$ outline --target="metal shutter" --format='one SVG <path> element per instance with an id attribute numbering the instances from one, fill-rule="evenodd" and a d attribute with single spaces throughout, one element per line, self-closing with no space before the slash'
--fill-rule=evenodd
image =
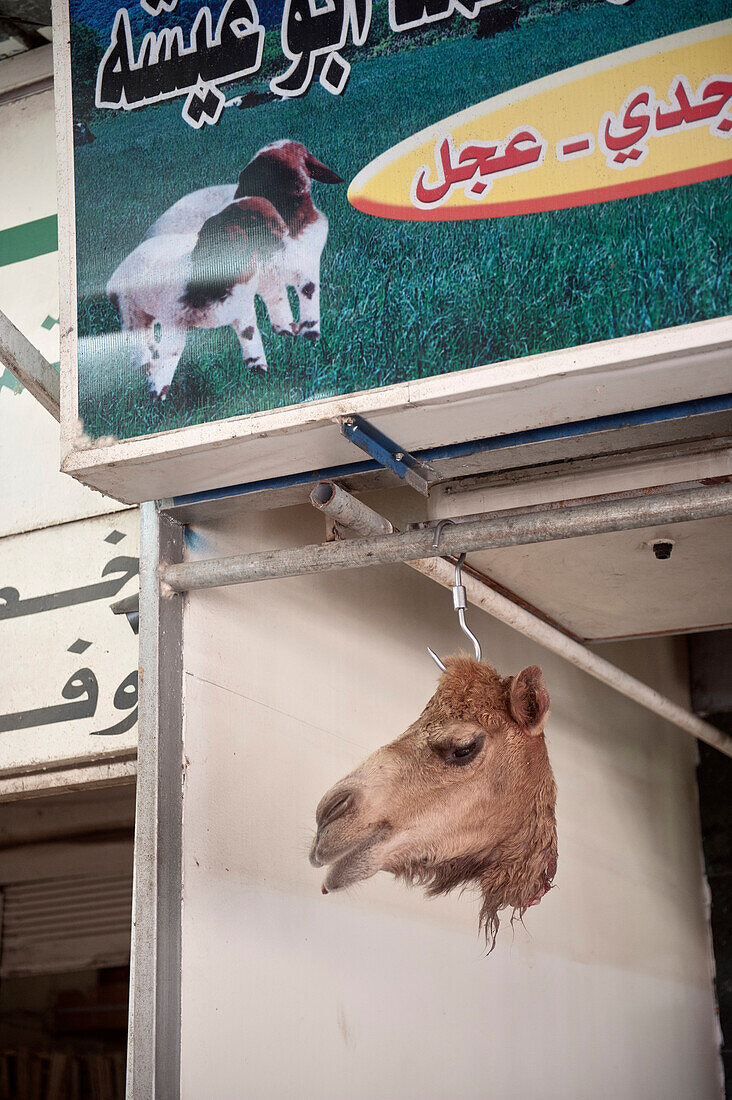
<path id="1" fill-rule="evenodd" d="M 0 977 L 15 976 L 119 965 L 129 961 L 131 925 L 133 843 L 127 840 L 119 842 L 28 845 L 22 850 L 0 852 L 0 889 L 2 897 L 2 937 L 0 947 Z"/>

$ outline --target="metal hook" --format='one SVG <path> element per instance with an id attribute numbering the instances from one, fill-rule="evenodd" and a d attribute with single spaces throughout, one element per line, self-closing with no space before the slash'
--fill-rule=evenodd
<path id="1" fill-rule="evenodd" d="M 460 628 L 473 644 L 476 660 L 481 661 L 482 657 L 482 650 L 479 641 L 467 625 L 465 618 L 465 613 L 467 606 L 467 599 L 466 590 L 462 582 L 462 566 L 465 560 L 466 554 L 462 552 L 455 566 L 455 578 L 452 590 L 453 596 L 453 605 L 458 614 Z M 442 672 L 446 671 L 446 666 L 429 646 L 428 652 Z M 436 546 L 439 540 L 440 525 L 439 524 L 433 545 Z"/>
<path id="2" fill-rule="evenodd" d="M 453 601 L 458 614 L 460 626 L 464 634 L 472 640 L 476 661 L 482 661 L 482 649 L 479 641 L 467 625 L 465 618 L 465 613 L 467 606 L 466 590 L 462 583 L 461 569 L 467 555 L 463 552 L 457 561 L 455 569 L 455 583 L 453 587 Z"/>
<path id="3" fill-rule="evenodd" d="M 446 667 L 444 664 L 434 651 L 428 645 L 427 649 L 430 656 L 442 672 L 446 672 Z"/>
<path id="4" fill-rule="evenodd" d="M 444 518 L 439 520 L 435 528 L 432 546 L 434 550 L 439 548 L 439 543 L 442 531 L 446 525 L 454 525 L 454 521 L 448 518 Z"/>

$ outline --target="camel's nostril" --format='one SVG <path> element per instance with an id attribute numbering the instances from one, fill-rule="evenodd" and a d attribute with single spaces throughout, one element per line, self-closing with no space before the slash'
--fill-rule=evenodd
<path id="1" fill-rule="evenodd" d="M 340 793 L 336 795 L 319 808 L 316 814 L 316 823 L 319 831 L 327 825 L 331 823 L 346 812 L 352 800 L 352 794 L 350 793 Z"/>

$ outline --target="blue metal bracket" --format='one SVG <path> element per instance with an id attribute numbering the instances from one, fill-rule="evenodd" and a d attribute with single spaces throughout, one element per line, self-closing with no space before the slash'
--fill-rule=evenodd
<path id="1" fill-rule="evenodd" d="M 438 475 L 432 468 L 418 460 L 387 437 L 366 420 L 356 414 L 339 418 L 340 429 L 343 436 L 382 466 L 394 472 L 397 476 L 426 497 L 429 492 L 430 480 L 438 480 Z"/>

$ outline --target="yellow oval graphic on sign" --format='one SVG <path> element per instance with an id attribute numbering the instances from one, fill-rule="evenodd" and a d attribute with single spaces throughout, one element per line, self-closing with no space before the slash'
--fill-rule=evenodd
<path id="1" fill-rule="evenodd" d="M 348 199 L 360 212 L 400 220 L 451 220 L 508 216 L 596 203 L 725 176 L 732 170 L 732 20 L 726 20 L 594 60 L 515 89 L 445 119 L 382 154 L 356 176 L 349 188 Z"/>

